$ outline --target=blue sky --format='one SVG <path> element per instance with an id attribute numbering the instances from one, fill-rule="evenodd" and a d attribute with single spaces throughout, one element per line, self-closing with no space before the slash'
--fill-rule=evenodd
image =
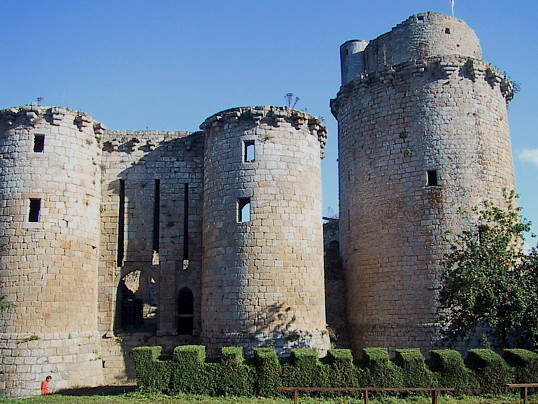
<path id="1" fill-rule="evenodd" d="M 3 2 L 0 23 L 2 61 L 0 65 L 0 108 L 22 105 L 44 98 L 43 105 L 63 105 L 89 113 L 112 129 L 196 130 L 206 117 L 226 108 L 251 105 L 284 105 L 284 95 L 290 91 L 300 98 L 297 108 L 324 118 L 329 130 L 326 158 L 323 163 L 324 213 L 338 209 L 337 180 L 337 125 L 329 110 L 329 99 L 336 96 L 340 83 L 339 45 L 349 39 L 374 39 L 414 13 L 428 11 L 450 12 L 450 0 L 370 0 L 366 1 L 288 0 L 255 1 L 179 0 L 27 0 Z M 520 204 L 524 207 L 523 215 L 535 222 L 534 230 L 538 232 L 538 138 L 537 81 L 538 57 L 538 2 L 534 0 L 501 1 L 497 0 L 455 0 L 455 15 L 465 20 L 480 36 L 485 59 L 498 67 L 521 85 L 522 90 L 511 103 L 509 114 Z"/>

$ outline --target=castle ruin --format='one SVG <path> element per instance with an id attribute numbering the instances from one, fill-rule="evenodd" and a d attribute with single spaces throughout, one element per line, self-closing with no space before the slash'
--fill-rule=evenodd
<path id="1" fill-rule="evenodd" d="M 501 204 L 503 188 L 515 188 L 506 106 L 514 94 L 511 81 L 482 59 L 478 38 L 462 20 L 436 13 L 416 14 L 373 41 L 348 41 L 341 47 L 342 86 L 331 106 L 339 125 L 340 224 L 329 223 L 323 236 L 320 163 L 328 131 L 318 119 L 287 107 L 248 107 L 227 109 L 206 119 L 199 132 L 111 131 L 88 114 L 64 108 L 33 105 L 0 110 L 0 295 L 9 307 L 0 314 L 0 391 L 5 395 L 35 395 L 39 381 L 53 373 L 56 388 L 107 383 L 128 375 L 132 346 L 202 343 L 213 356 L 224 346 L 243 346 L 248 354 L 254 347 L 273 345 L 284 355 L 293 347 L 313 347 L 322 355 L 329 347 L 330 328 L 357 354 L 365 346 L 418 347 L 426 351 L 438 344 L 436 293 L 440 264 L 447 247 L 444 236 L 465 226 L 457 209 L 476 205 L 485 198 Z"/>

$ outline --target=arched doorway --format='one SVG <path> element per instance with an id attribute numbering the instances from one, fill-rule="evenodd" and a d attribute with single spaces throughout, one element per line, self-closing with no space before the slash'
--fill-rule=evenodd
<path id="1" fill-rule="evenodd" d="M 178 300 L 178 334 L 183 335 L 193 335 L 193 294 L 190 289 L 185 287 L 179 291 Z"/>

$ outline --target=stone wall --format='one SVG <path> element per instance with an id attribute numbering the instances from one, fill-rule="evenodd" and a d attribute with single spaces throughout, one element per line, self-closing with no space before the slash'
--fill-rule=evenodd
<path id="1" fill-rule="evenodd" d="M 452 55 L 481 59 L 482 53 L 478 38 L 474 32 L 463 20 L 434 12 L 415 14 L 396 26 L 389 32 L 371 41 L 364 51 L 365 67 L 366 72 L 374 72 L 382 69 L 387 66 L 397 65 L 412 60 L 423 60 L 427 58 L 439 56 Z"/>
<path id="2" fill-rule="evenodd" d="M 289 108 L 259 107 L 227 110 L 208 118 L 202 126 L 206 136 L 204 183 L 204 245 L 202 291 L 202 339 L 211 355 L 217 354 L 219 347 L 233 345 L 245 346 L 249 351 L 252 347 L 273 344 L 283 353 L 289 352 L 291 346 L 307 346 L 316 348 L 321 352 L 327 349 L 329 340 L 325 326 L 323 270 L 323 248 L 321 212 L 320 159 L 327 131 L 317 119 Z M 241 218 L 242 206 L 250 203 L 250 212 Z"/>
<path id="3" fill-rule="evenodd" d="M 448 247 L 444 238 L 448 231 L 459 231 L 466 226 L 459 209 L 475 206 L 484 199 L 503 204 L 502 188 L 515 189 L 515 184 L 506 107 L 513 94 L 510 81 L 485 62 L 469 57 L 452 55 L 453 43 L 448 41 L 445 56 L 413 60 L 417 55 L 409 54 L 410 60 L 396 65 L 382 66 L 363 74 L 342 88 L 332 106 L 339 123 L 340 222 L 341 248 L 346 276 L 348 315 L 355 352 L 366 346 L 419 347 L 426 351 L 437 344 L 436 311 L 436 293 L 443 256 Z M 436 16 L 430 28 L 436 32 L 450 23 L 461 24 L 460 20 Z M 414 27 L 404 23 L 399 32 L 399 38 L 412 35 Z M 436 53 L 442 53 L 442 42 L 436 42 Z M 468 41 L 472 44 L 475 40 L 473 34 Z"/>
<path id="4" fill-rule="evenodd" d="M 96 360 L 97 300 L 97 272 L 99 256 L 100 156 L 100 138 L 104 128 L 89 115 L 64 108 L 32 105 L 0 111 L 0 221 L 0 294 L 12 307 L 0 314 L 0 341 L 2 354 L 0 360 L 0 389 L 8 394 L 25 395 L 38 394 L 39 383 L 49 372 L 54 371 L 57 385 L 94 384 L 101 382 L 100 361 Z"/>
<path id="5" fill-rule="evenodd" d="M 106 362 L 105 376 L 108 380 L 124 375 L 133 377 L 130 347 L 144 335 L 151 335 L 154 340 L 160 343 L 168 339 L 174 339 L 177 345 L 200 334 L 200 297 L 202 198 L 203 151 L 204 143 L 201 133 L 144 131 L 107 131 L 103 137 L 101 227 L 101 256 L 99 278 L 99 333 L 106 338 L 102 341 L 103 357 Z M 156 304 L 156 311 L 146 323 L 122 324 L 122 284 L 135 272 L 140 273 L 139 283 L 144 278 L 153 284 L 152 304 Z M 193 296 L 192 330 L 190 335 L 182 337 L 177 333 L 184 331 L 178 329 L 178 301 L 180 290 L 188 289 Z M 143 290 L 135 291 L 136 297 L 148 297 L 138 295 Z"/>

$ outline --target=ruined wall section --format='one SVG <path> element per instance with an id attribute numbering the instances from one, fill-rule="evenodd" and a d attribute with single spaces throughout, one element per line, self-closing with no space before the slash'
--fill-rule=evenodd
<path id="1" fill-rule="evenodd" d="M 0 394 L 13 395 L 33 395 L 39 393 L 39 383 L 48 373 L 54 373 L 56 388 L 78 385 L 96 385 L 102 381 L 101 362 L 94 347 L 98 344 L 97 325 L 97 273 L 99 254 L 100 158 L 100 140 L 104 127 L 87 114 L 60 107 L 46 107 L 33 104 L 28 106 L 0 110 L 0 249 L 0 294 L 12 307 L 0 314 Z"/>
<path id="2" fill-rule="evenodd" d="M 239 345 L 252 352 L 252 347 L 273 344 L 282 353 L 287 353 L 291 347 L 311 347 L 323 352 L 330 346 L 325 321 L 323 270 L 323 233 L 322 229 L 320 159 L 326 137 L 326 130 L 319 120 L 299 111 L 278 107 L 246 107 L 223 111 L 207 119 L 202 126 L 206 139 L 204 183 L 204 243 L 202 289 L 202 340 L 212 355 L 217 354 L 222 346 Z M 240 216 L 241 207 L 247 202 L 251 204 L 248 218 Z M 254 158 L 245 148 L 254 147 Z"/>
<path id="3" fill-rule="evenodd" d="M 125 346 L 148 330 L 123 330 L 121 322 L 120 280 L 133 271 L 139 271 L 156 282 L 157 298 L 157 329 L 151 331 L 148 335 L 175 339 L 176 345 L 185 341 L 178 339 L 178 293 L 183 288 L 187 288 L 193 293 L 193 333 L 195 338 L 200 332 L 200 277 L 202 252 L 201 223 L 203 164 L 203 138 L 201 133 L 152 131 L 107 131 L 103 137 L 101 227 L 101 261 L 99 275 L 99 331 L 105 338 L 103 342 L 103 357 L 106 362 L 105 376 L 109 379 L 123 375 L 130 359 L 116 338 L 119 334 Z"/>
<path id="4" fill-rule="evenodd" d="M 437 344 L 436 291 L 443 257 L 448 248 L 444 239 L 447 231 L 459 231 L 467 225 L 458 209 L 475 206 L 485 199 L 503 204 L 502 188 L 515 189 L 515 183 L 506 107 L 513 94 L 512 83 L 489 64 L 474 58 L 449 55 L 405 62 L 363 74 L 342 88 L 332 106 L 339 123 L 340 224 L 341 250 L 346 277 L 348 312 L 354 351 L 359 352 L 364 346 L 419 347 L 426 351 Z"/>

